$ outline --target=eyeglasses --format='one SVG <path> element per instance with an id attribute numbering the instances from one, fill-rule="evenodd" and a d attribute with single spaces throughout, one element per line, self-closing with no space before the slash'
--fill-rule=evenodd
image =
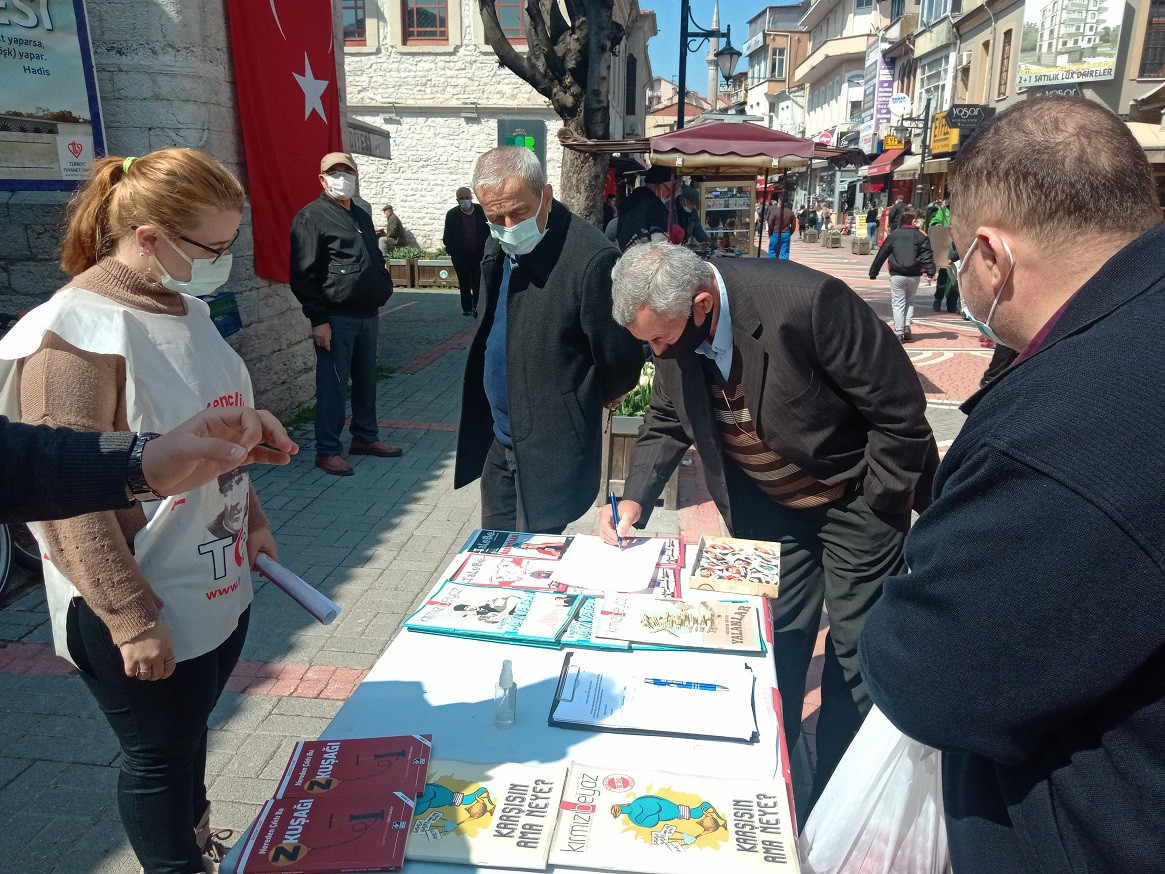
<path id="1" fill-rule="evenodd" d="M 212 264 L 217 262 L 223 255 L 227 254 L 236 241 L 241 231 L 241 226 L 226 245 L 219 249 L 214 248 L 198 242 L 183 235 L 176 235 L 178 239 L 194 246 L 215 256 L 211 261 Z M 137 230 L 140 226 L 131 226 L 132 230 Z"/>

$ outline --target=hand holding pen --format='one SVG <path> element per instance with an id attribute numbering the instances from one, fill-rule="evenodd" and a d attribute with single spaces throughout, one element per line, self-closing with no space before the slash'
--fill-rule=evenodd
<path id="1" fill-rule="evenodd" d="M 637 502 L 625 499 L 616 501 L 613 493 L 609 493 L 608 504 L 600 509 L 599 518 L 599 535 L 604 542 L 610 545 L 624 546 L 623 541 L 631 537 L 631 529 L 640 520 L 642 513 L 642 508 Z"/>

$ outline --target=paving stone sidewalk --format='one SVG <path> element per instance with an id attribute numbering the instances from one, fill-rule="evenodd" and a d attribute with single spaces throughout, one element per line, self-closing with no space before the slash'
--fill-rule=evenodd
<path id="1" fill-rule="evenodd" d="M 211 720 L 207 776 L 216 826 L 244 829 L 270 794 L 295 739 L 317 737 L 397 632 L 401 623 L 478 523 L 480 507 L 477 487 L 453 490 L 452 479 L 462 369 L 475 322 L 461 315 L 457 291 L 399 291 L 393 296 L 382 318 L 381 360 L 397 370 L 378 389 L 382 438 L 406 449 L 400 459 L 353 458 L 355 477 L 332 477 L 315 468 L 310 426 L 296 434 L 302 450 L 289 466 L 251 471 L 276 536 L 281 561 L 341 604 L 344 613 L 329 627 L 316 623 L 271 584 L 257 578 L 250 633 L 242 661 Z M 131 874 L 139 870 L 118 819 L 114 798 L 119 752 L 110 730 L 70 665 L 53 656 L 42 588 L 32 585 L 0 611 L 0 817 L 8 826 L 0 832 L 0 870 L 8 874 Z M 681 530 L 716 530 L 717 518 L 702 489 L 697 464 L 681 472 L 680 511 L 655 510 L 648 532 L 673 534 Z M 940 441 L 950 443 L 963 419 L 951 401 L 937 397 L 928 412 Z M 594 509 L 568 530 L 594 531 L 598 511 Z"/>

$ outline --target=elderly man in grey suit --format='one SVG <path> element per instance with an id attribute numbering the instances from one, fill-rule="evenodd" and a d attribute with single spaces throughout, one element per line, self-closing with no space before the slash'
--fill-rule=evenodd
<path id="1" fill-rule="evenodd" d="M 905 569 L 902 551 L 911 511 L 927 504 L 938 451 L 924 415 L 926 403 L 916 372 L 888 326 L 842 281 L 789 261 L 753 259 L 710 265 L 684 247 L 652 242 L 627 251 L 613 270 L 613 318 L 650 346 L 658 360 L 651 405 L 632 452 L 631 469 L 619 508 L 619 535 L 642 525 L 671 473 L 693 442 L 701 456 L 710 493 L 733 536 L 778 541 L 782 544 L 781 594 L 774 604 L 774 654 L 789 746 L 798 742 L 807 674 L 824 602 L 830 618 L 817 733 L 817 769 L 810 796 L 798 800 L 798 815 L 806 815 L 871 706 L 857 663 L 857 645 L 866 613 L 880 595 L 882 579 Z M 600 514 L 600 533 L 610 543 L 617 539 L 609 506 Z"/>

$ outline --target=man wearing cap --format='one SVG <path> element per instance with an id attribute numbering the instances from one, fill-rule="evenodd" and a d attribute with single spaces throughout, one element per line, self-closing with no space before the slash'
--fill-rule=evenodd
<path id="1" fill-rule="evenodd" d="M 406 238 L 406 234 L 401 221 L 395 214 L 392 204 L 386 204 L 383 208 L 385 219 L 385 227 L 383 232 L 378 232 L 380 251 L 387 258 L 394 249 L 404 245 Z"/>
<path id="2" fill-rule="evenodd" d="M 458 279 L 463 315 L 477 318 L 481 281 L 481 264 L 489 234 L 486 218 L 481 205 L 473 202 L 473 193 L 469 187 L 459 187 L 456 192 L 457 206 L 446 213 L 442 242 L 452 261 Z"/>
<path id="3" fill-rule="evenodd" d="M 332 475 L 347 476 L 355 472 L 342 455 L 341 438 L 345 416 L 345 397 L 350 379 L 352 388 L 351 454 L 396 457 L 403 451 L 379 440 L 376 406 L 376 374 L 379 309 L 392 294 L 392 284 L 378 246 L 370 212 L 354 200 L 358 173 L 354 159 L 348 153 L 334 152 L 322 157 L 319 177 L 322 193 L 298 212 L 291 226 L 290 286 L 310 322 L 316 355 L 316 465 Z"/>
<path id="4" fill-rule="evenodd" d="M 662 166 L 653 166 L 646 172 L 644 185 L 634 190 L 620 205 L 616 236 L 616 243 L 623 252 L 633 243 L 651 239 L 653 234 L 667 235 L 669 228 L 669 205 L 675 189 L 673 168 Z"/>
<path id="5" fill-rule="evenodd" d="M 683 242 L 687 244 L 696 243 L 710 243 L 709 238 L 702 225 L 698 209 L 699 195 L 696 189 L 690 186 L 684 186 L 679 190 L 677 198 L 677 220 L 685 235 Z"/>

